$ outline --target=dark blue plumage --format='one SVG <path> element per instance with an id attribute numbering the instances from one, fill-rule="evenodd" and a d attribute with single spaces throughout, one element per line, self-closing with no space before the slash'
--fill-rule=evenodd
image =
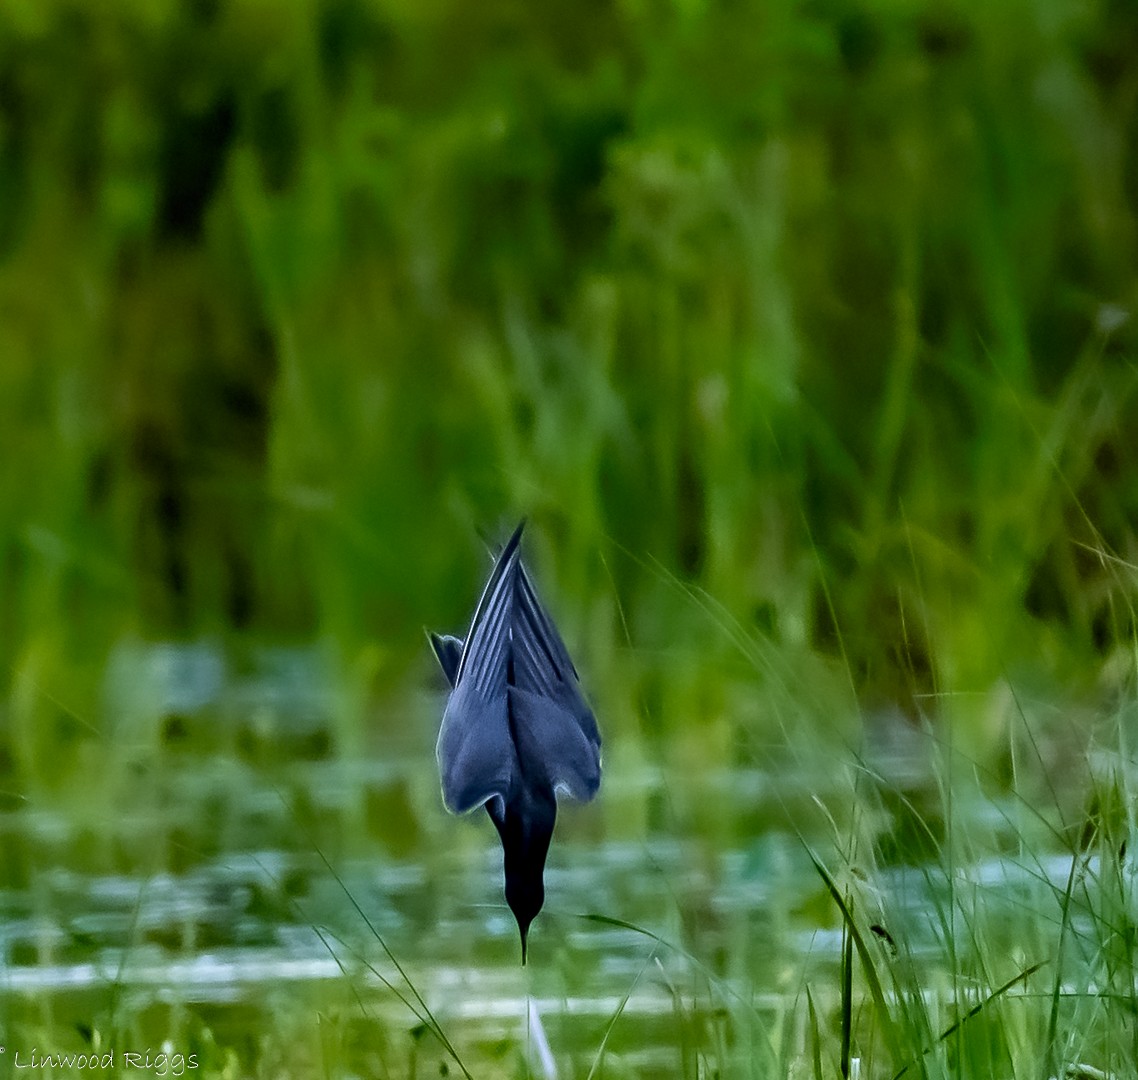
<path id="1" fill-rule="evenodd" d="M 600 737 L 593 713 L 581 695 L 577 674 L 557 629 L 542 606 L 519 556 L 523 521 L 498 556 L 464 642 L 454 636 L 430 634 L 431 643 L 452 690 L 444 714 L 437 750 L 444 802 L 453 813 L 464 813 L 484 804 L 503 844 L 506 899 L 518 923 L 522 945 L 522 963 L 526 961 L 528 929 L 544 902 L 543 871 L 556 817 L 556 791 L 561 790 L 584 802 L 594 797 L 600 785 Z"/>

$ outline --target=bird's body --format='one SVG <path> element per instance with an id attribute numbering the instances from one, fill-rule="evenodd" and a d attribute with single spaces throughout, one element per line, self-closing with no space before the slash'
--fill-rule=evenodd
<path id="1" fill-rule="evenodd" d="M 503 844 L 506 899 L 518 922 L 525 964 L 528 928 L 544 902 L 543 871 L 556 817 L 556 791 L 563 791 L 584 802 L 595 796 L 600 784 L 600 737 L 592 711 L 582 697 L 575 668 L 520 559 L 519 546 L 523 525 L 519 525 L 498 557 L 465 639 L 431 634 L 431 643 L 452 689 L 443 718 L 437 750 L 444 801 L 451 812 L 464 813 L 484 804 Z"/>

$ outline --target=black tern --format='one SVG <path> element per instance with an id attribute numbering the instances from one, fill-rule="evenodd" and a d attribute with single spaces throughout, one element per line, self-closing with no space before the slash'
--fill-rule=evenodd
<path id="1" fill-rule="evenodd" d="M 523 520 L 498 556 L 465 638 L 429 634 L 436 656 L 451 688 L 436 747 L 445 806 L 458 815 L 484 805 L 499 834 L 504 852 L 505 896 L 519 926 L 524 966 L 530 925 L 544 903 L 543 872 L 556 818 L 556 794 L 562 791 L 580 801 L 590 801 L 599 790 L 601 739 L 593 712 L 583 698 L 577 674 L 561 636 L 540 601 L 519 555 Z"/>

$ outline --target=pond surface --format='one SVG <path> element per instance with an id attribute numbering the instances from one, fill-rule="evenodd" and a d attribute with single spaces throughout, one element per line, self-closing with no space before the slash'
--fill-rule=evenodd
<path id="1" fill-rule="evenodd" d="M 530 966 L 521 970 L 516 925 L 502 898 L 501 847 L 484 813 L 454 820 L 442 808 L 432 750 L 442 692 L 413 693 L 401 738 L 380 757 L 371 738 L 350 758 L 336 750 L 356 735 L 342 720 L 348 695 L 318 648 L 258 648 L 237 663 L 214 644 L 134 643 L 116 648 L 106 672 L 107 713 L 123 777 L 102 781 L 115 797 L 14 798 L 0 820 L 9 883 L 0 895 L 2 986 L 9 1020 L 50 1013 L 52 1024 L 109 1030 L 145 1012 L 205 1016 L 217 1045 L 238 1045 L 291 1010 L 324 1010 L 341 999 L 365 1042 L 370 1030 L 401 1033 L 403 1050 L 386 1050 L 386 1069 L 405 1058 L 445 1064 L 447 1054 L 429 1030 L 432 1016 L 466 1061 L 506 1059 L 520 1047 L 535 1075 L 584 1074 L 603 1051 L 631 1076 L 702 1075 L 710 1055 L 746 1040 L 806 1042 L 806 989 L 822 1010 L 835 1007 L 842 944 L 841 917 L 807 850 L 816 845 L 873 930 L 883 964 L 924 965 L 930 993 L 944 987 L 945 922 L 982 909 L 986 928 L 1003 926 L 1011 943 L 1026 914 L 1058 922 L 1059 905 L 1072 873 L 1072 856 L 1027 857 L 1014 848 L 945 870 L 910 863 L 842 873 L 831 822 L 817 810 L 825 774 L 743 768 L 679 777 L 633 761 L 608 744 L 604 787 L 595 805 L 563 804 L 546 875 L 547 904 L 531 931 Z M 988 801 L 976 809 L 997 837 L 1021 807 Z M 1081 882 L 1098 880 L 1093 858 L 1074 867 Z M 1039 959 L 1031 936 L 1021 942 L 1025 965 Z M 717 830 L 699 827 L 701 801 Z"/>

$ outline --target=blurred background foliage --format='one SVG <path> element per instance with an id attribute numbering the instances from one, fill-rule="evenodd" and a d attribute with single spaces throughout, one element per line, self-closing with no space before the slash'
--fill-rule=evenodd
<path id="1" fill-rule="evenodd" d="M 754 687 L 782 685 L 787 704 L 832 685 L 833 701 L 935 718 L 958 702 L 979 746 L 991 735 L 991 709 L 973 709 L 1009 671 L 1092 695 L 1132 690 L 1138 522 L 1138 233 L 1138 8 L 1126 0 L 811 0 L 770 4 L 701 0 L 547 3 L 374 0 L 0 0 L 0 675 L 8 689 L 9 766 L 32 780 L 44 725 L 98 726 L 102 666 L 122 638 L 328 639 L 368 690 L 395 696 L 427 662 L 422 626 L 462 627 L 486 567 L 484 545 L 530 514 L 529 546 L 547 595 L 606 704 L 608 730 L 707 728 L 765 730 Z M 397 709 L 381 711 L 392 731 L 409 723 Z"/>

